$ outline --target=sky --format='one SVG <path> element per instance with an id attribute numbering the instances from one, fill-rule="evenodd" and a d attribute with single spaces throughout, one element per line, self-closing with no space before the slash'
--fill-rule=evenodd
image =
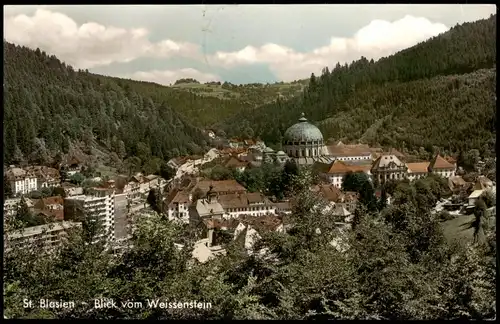
<path id="1" fill-rule="evenodd" d="M 159 5 L 4 5 L 4 39 L 9 42 L 45 51 L 77 69 L 87 69 L 94 73 L 153 82 L 168 85 L 181 78 L 194 78 L 201 82 L 225 81 L 237 84 L 246 83 L 270 83 L 308 78 L 314 72 L 317 76 L 325 66 L 332 68 L 338 63 L 349 63 L 363 56 L 375 60 L 412 46 L 444 32 L 457 24 L 487 18 L 496 12 L 495 5 L 376 5 Z"/>

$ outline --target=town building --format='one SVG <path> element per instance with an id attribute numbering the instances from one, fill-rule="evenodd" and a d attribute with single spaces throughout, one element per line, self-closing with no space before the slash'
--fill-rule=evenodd
<path id="1" fill-rule="evenodd" d="M 475 204 L 479 199 L 484 192 L 486 190 L 475 190 L 469 195 L 468 200 L 468 205 L 471 206 L 475 206 Z"/>
<path id="2" fill-rule="evenodd" d="M 317 185 L 312 187 L 311 190 L 319 195 L 325 199 L 329 203 L 329 207 L 339 206 L 343 208 L 350 213 L 354 213 L 357 204 L 358 198 L 358 194 L 355 192 L 346 191 L 346 192 L 341 191 L 337 186 L 331 184 L 327 185 Z"/>
<path id="3" fill-rule="evenodd" d="M 227 218 L 234 218 L 243 215 L 260 216 L 269 214 L 276 215 L 276 208 L 270 200 L 262 194 L 257 192 L 258 193 L 241 193 L 221 195 L 216 197 L 217 200 L 221 205 L 224 211 L 224 216 Z"/>
<path id="4" fill-rule="evenodd" d="M 373 176 L 378 182 L 380 184 L 384 183 L 388 180 L 402 180 L 407 177 L 407 173 L 408 167 L 399 158 L 394 155 L 390 154 L 386 155 L 382 155 L 375 160 L 371 169 L 371 172 Z"/>
<path id="5" fill-rule="evenodd" d="M 230 219 L 212 219 L 208 218 L 203 220 L 202 225 L 203 232 L 202 236 L 206 237 L 207 247 L 219 247 L 225 243 L 224 240 L 228 237 L 232 240 L 242 239 L 241 241 L 247 253 L 251 254 L 253 253 L 255 243 L 259 240 L 263 233 L 273 231 L 280 232 L 284 231 L 283 218 L 270 215 L 254 216 L 249 216 L 245 215 Z"/>
<path id="6" fill-rule="evenodd" d="M 276 153 L 273 149 L 269 147 L 265 147 L 262 152 L 262 161 L 268 163 L 273 163 L 275 160 L 276 162 Z"/>
<path id="7" fill-rule="evenodd" d="M 336 160 L 330 164 L 324 172 L 320 172 L 320 177 L 328 183 L 333 185 L 338 188 L 341 188 L 344 177 L 350 172 L 363 172 L 367 174 L 370 180 L 371 178 L 371 165 L 367 164 L 351 164 L 348 162 L 340 160 Z"/>
<path id="8" fill-rule="evenodd" d="M 7 170 L 5 174 L 6 179 L 11 190 L 14 195 L 25 194 L 38 189 L 37 179 L 36 175 L 32 173 L 17 167 L 11 165 Z"/>
<path id="9" fill-rule="evenodd" d="M 64 220 L 64 199 L 60 196 L 53 196 L 55 197 L 50 197 L 38 199 L 33 199 L 33 209 L 34 213 L 38 214 L 42 214 L 49 217 L 53 218 L 56 220 L 60 221 Z"/>
<path id="10" fill-rule="evenodd" d="M 29 248 L 33 246 L 33 244 L 41 244 L 43 248 L 50 249 L 62 243 L 70 230 L 81 227 L 81 223 L 77 222 L 68 222 L 59 222 L 26 228 L 21 230 L 18 230 L 8 233 L 4 236 L 5 248 L 8 251 L 13 248 Z"/>
<path id="11" fill-rule="evenodd" d="M 442 157 L 438 154 L 432 159 L 432 160 L 429 165 L 429 172 L 432 173 L 439 175 L 443 177 L 448 178 L 454 176 L 455 176 L 456 170 L 456 165 L 453 164 L 449 162 Z"/>
<path id="12" fill-rule="evenodd" d="M 201 180 L 195 184 L 190 192 L 192 193 L 199 188 L 204 195 L 206 195 L 210 189 L 210 187 L 214 187 L 212 189 L 217 195 L 221 195 L 239 193 L 241 194 L 247 192 L 246 188 L 241 185 L 235 180 L 222 180 L 218 181 L 206 180 Z"/>
<path id="13" fill-rule="evenodd" d="M 281 150 L 276 153 L 276 162 L 282 164 L 286 163 L 289 159 L 289 158 L 285 152 Z"/>
<path id="14" fill-rule="evenodd" d="M 285 131 L 283 139 L 283 151 L 299 165 L 310 165 L 317 161 L 324 162 L 331 162 L 331 159 L 327 158 L 328 152 L 323 139 L 323 136 L 320 130 L 306 119 L 303 112 L 301 117 L 297 123 L 291 126 Z"/>
<path id="15" fill-rule="evenodd" d="M 64 199 L 64 217 L 66 220 L 77 221 L 81 221 L 89 217 L 94 217 L 103 226 L 103 233 L 98 236 L 97 239 L 105 239 L 107 243 L 114 241 L 115 235 L 115 203 L 114 190 L 94 188 L 85 195 L 75 196 Z"/>
<path id="16" fill-rule="evenodd" d="M 448 185 L 451 191 L 455 193 L 460 191 L 466 188 L 467 184 L 467 182 L 460 176 L 453 176 L 448 178 Z"/>
<path id="17" fill-rule="evenodd" d="M 213 190 L 213 186 L 210 187 L 205 198 L 199 199 L 196 202 L 195 206 L 194 215 L 190 215 L 190 223 L 196 224 L 206 218 L 219 219 L 223 219 L 224 211 L 222 205 L 218 202 L 217 197 L 217 193 Z"/>
<path id="18" fill-rule="evenodd" d="M 119 194 L 115 193 L 114 198 L 114 229 L 115 243 L 119 243 L 128 238 L 130 231 L 129 226 L 128 213 L 131 206 L 131 201 L 124 192 Z"/>
<path id="19" fill-rule="evenodd" d="M 493 188 L 494 186 L 493 182 L 485 176 L 481 176 L 483 175 L 479 176 L 478 176 L 475 183 L 474 184 L 474 190 L 488 190 Z"/>
<path id="20" fill-rule="evenodd" d="M 169 220 L 179 220 L 185 223 L 189 223 L 189 208 L 191 204 L 192 196 L 189 192 L 175 189 L 170 192 L 168 196 L 164 201 L 164 210 L 166 213 Z"/>
<path id="21" fill-rule="evenodd" d="M 80 187 L 68 182 L 63 182 L 61 185 L 65 193 L 65 196 L 68 197 L 82 195 L 83 193 L 83 187 Z"/>
<path id="22" fill-rule="evenodd" d="M 408 179 L 411 181 L 419 179 L 424 177 L 428 175 L 429 164 L 431 163 L 427 162 L 415 162 L 413 163 L 408 163 L 406 164 L 408 169 L 407 174 Z"/>
<path id="23" fill-rule="evenodd" d="M 17 212 L 18 207 L 21 202 L 21 198 L 10 198 L 4 200 L 4 207 L 3 205 L 4 216 L 14 216 Z M 28 198 L 24 198 L 26 204 L 30 210 L 33 209 L 33 202 L 32 200 Z"/>
<path id="24" fill-rule="evenodd" d="M 234 156 L 231 156 L 225 164 L 224 166 L 227 168 L 237 170 L 235 171 L 241 172 L 245 171 L 249 164 L 249 162 L 243 161 L 238 158 Z"/>
<path id="25" fill-rule="evenodd" d="M 241 139 L 237 138 L 233 138 L 229 140 L 229 147 L 234 148 L 240 148 L 244 146 L 244 141 Z"/>
<path id="26" fill-rule="evenodd" d="M 373 161 L 373 156 L 372 151 L 368 145 L 364 144 L 350 145 L 346 145 L 340 142 L 335 145 L 327 146 L 327 149 L 330 157 L 336 160 L 345 161 L 366 161 L 370 163 Z"/>
<path id="27" fill-rule="evenodd" d="M 62 169 L 66 172 L 66 176 L 71 176 L 82 171 L 83 167 L 83 159 L 80 159 L 75 156 L 71 156 L 73 157 L 68 157 L 66 161 L 63 165 Z"/>
<path id="28" fill-rule="evenodd" d="M 61 182 L 61 178 L 58 170 L 57 169 L 44 166 L 33 166 L 25 169 L 27 173 L 35 175 L 37 178 L 37 189 L 52 187 L 56 187 L 60 186 Z"/>
<path id="29" fill-rule="evenodd" d="M 291 201 L 279 201 L 275 203 L 274 204 L 274 205 L 276 209 L 275 211 L 277 215 L 284 214 L 291 214 L 293 206 Z"/>

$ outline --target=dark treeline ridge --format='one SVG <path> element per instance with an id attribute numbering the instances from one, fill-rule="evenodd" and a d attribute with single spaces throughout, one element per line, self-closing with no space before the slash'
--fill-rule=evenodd
<path id="1" fill-rule="evenodd" d="M 297 96 L 289 100 L 281 100 L 250 110 L 241 112 L 231 120 L 220 124 L 229 135 L 236 135 L 241 128 L 249 127 L 266 142 L 279 143 L 285 130 L 297 120 L 302 112 L 312 121 L 317 123 L 326 120 L 320 126 L 325 136 L 338 139 L 359 140 L 367 130 L 369 134 L 367 142 L 413 150 L 435 146 L 454 152 L 473 147 L 489 150 L 493 149 L 496 116 L 495 105 L 496 74 L 494 69 L 496 60 L 496 15 L 487 19 L 455 26 L 449 31 L 415 46 L 374 62 L 363 57 L 349 65 L 336 65 L 331 72 L 325 67 L 321 76 L 311 76 L 309 84 L 302 96 Z M 377 127 L 384 119 L 383 127 Z"/>
<path id="2" fill-rule="evenodd" d="M 121 155 L 135 156 L 139 142 L 145 143 L 151 150 L 152 155 L 164 159 L 181 154 L 195 153 L 206 144 L 204 134 L 184 117 L 175 112 L 167 101 L 125 80 L 94 75 L 84 71 L 76 71 L 55 57 L 38 50 L 34 51 L 27 48 L 4 42 L 4 132 L 5 163 L 37 160 L 38 155 L 32 153 L 43 150 L 52 155 L 60 151 L 67 153 L 71 144 L 92 136 L 99 145 Z"/>

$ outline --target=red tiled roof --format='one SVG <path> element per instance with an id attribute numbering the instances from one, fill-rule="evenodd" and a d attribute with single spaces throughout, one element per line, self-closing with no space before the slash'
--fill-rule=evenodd
<path id="1" fill-rule="evenodd" d="M 437 155 L 430 165 L 431 169 L 453 169 L 454 167 L 454 165 L 447 161 L 442 157 L 439 155 Z"/>
<path id="2" fill-rule="evenodd" d="M 248 165 L 248 162 L 239 160 L 239 159 L 233 156 L 226 162 L 225 166 L 228 168 L 232 168 L 245 167 Z"/>
<path id="3" fill-rule="evenodd" d="M 246 192 L 246 188 L 241 185 L 235 180 L 222 180 L 218 181 L 206 180 L 202 180 L 195 185 L 193 189 L 200 188 L 204 193 L 208 192 L 210 186 L 213 186 L 213 191 L 217 193 L 224 192 Z"/>
<path id="4" fill-rule="evenodd" d="M 190 202 L 189 197 L 189 193 L 187 193 L 183 191 L 179 191 L 174 197 L 171 202 L 172 203 L 188 203 Z"/>
<path id="5" fill-rule="evenodd" d="M 340 201 L 340 200 L 343 195 L 343 194 L 340 189 L 332 185 L 320 185 L 318 190 L 321 195 L 327 200 L 332 202 L 336 202 Z"/>
<path id="6" fill-rule="evenodd" d="M 351 146 L 347 147 L 343 145 L 334 145 L 332 146 L 328 146 L 327 148 L 330 154 L 334 156 L 366 156 L 371 154 L 371 150 L 367 147 Z"/>
<path id="7" fill-rule="evenodd" d="M 428 173 L 428 169 L 430 162 L 415 162 L 413 163 L 407 163 L 408 171 L 412 173 Z"/>
<path id="8" fill-rule="evenodd" d="M 458 161 L 456 159 L 450 156 L 445 156 L 444 159 L 450 163 L 453 164 L 454 164 Z"/>
<path id="9" fill-rule="evenodd" d="M 229 208 L 240 208 L 247 207 L 252 204 L 261 203 L 267 206 L 272 205 L 271 201 L 266 197 L 260 193 L 244 193 L 242 194 L 228 194 L 219 196 L 218 199 L 219 203 L 223 206 L 224 209 Z"/>
<path id="10" fill-rule="evenodd" d="M 60 221 L 64 220 L 64 209 L 54 210 L 41 210 L 35 209 L 34 212 L 36 214 L 42 214 L 49 217 L 52 217 L 56 220 Z"/>
<path id="11" fill-rule="evenodd" d="M 331 165 L 327 173 L 332 174 L 344 174 L 350 172 L 367 172 L 371 169 L 371 165 L 358 164 L 354 165 L 350 165 L 344 162 L 345 161 L 335 160 Z"/>
<path id="12" fill-rule="evenodd" d="M 339 160 L 335 160 L 332 164 L 328 171 L 328 173 L 335 174 L 342 173 L 340 174 L 346 173 L 350 171 L 350 169 L 344 162 Z"/>

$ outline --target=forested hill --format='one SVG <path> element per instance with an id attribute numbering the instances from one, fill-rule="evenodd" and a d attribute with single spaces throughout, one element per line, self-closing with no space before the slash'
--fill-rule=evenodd
<path id="1" fill-rule="evenodd" d="M 238 114 L 234 119 L 221 124 L 231 136 L 236 124 L 245 124 L 267 142 L 279 143 L 285 130 L 297 120 L 303 111 L 312 122 L 324 121 L 320 126 L 326 137 L 355 140 L 362 139 L 372 144 L 393 145 L 401 149 L 416 150 L 422 147 L 430 151 L 433 145 L 453 151 L 469 148 L 493 148 L 496 117 L 495 101 L 496 77 L 495 70 L 476 72 L 481 69 L 494 69 L 496 60 L 496 15 L 487 19 L 456 26 L 447 32 L 396 54 L 375 62 L 362 58 L 349 65 L 337 65 L 331 72 L 326 67 L 320 77 L 312 75 L 308 87 L 302 95 L 287 101 L 280 101 Z"/>
<path id="2" fill-rule="evenodd" d="M 5 163 L 16 163 L 26 161 L 43 163 L 61 151 L 65 153 L 75 144 L 82 142 L 116 153 L 121 158 L 139 155 L 137 151 L 147 146 L 153 155 L 163 159 L 181 154 L 195 153 L 207 144 L 201 130 L 191 124 L 188 120 L 172 110 L 165 100 L 119 79 L 98 76 L 82 71 L 75 71 L 60 61 L 54 56 L 49 56 L 39 50 L 34 51 L 27 48 L 4 42 L 4 145 Z"/>

